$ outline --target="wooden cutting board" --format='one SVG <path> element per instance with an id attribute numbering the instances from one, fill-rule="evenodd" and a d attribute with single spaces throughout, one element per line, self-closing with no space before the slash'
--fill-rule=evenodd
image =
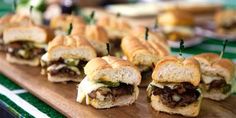
<path id="1" fill-rule="evenodd" d="M 3 53 L 0 53 L 0 71 L 11 79 L 19 85 L 26 89 L 31 93 L 54 108 L 68 117 L 72 117 L 101 118 L 111 117 L 114 118 L 138 118 L 136 117 L 145 118 L 157 117 L 160 118 L 178 118 L 183 117 L 178 115 L 169 115 L 165 113 L 157 112 L 152 109 L 147 101 L 146 97 L 147 99 L 145 88 L 141 88 L 139 97 L 135 104 L 128 106 L 113 108 L 109 109 L 97 110 L 92 107 L 77 103 L 76 101 L 76 89 L 77 83 L 69 83 L 65 84 L 61 83 L 52 83 L 47 80 L 46 76 L 40 75 L 40 67 L 32 67 L 19 65 L 11 64 L 6 61 Z M 203 101 L 199 117 L 202 118 L 236 118 L 236 96 L 232 96 L 227 99 L 221 102 L 217 102 L 205 99 Z"/>

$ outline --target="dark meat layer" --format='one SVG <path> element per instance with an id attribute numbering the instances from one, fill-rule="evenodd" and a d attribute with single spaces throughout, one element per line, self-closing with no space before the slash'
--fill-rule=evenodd
<path id="1" fill-rule="evenodd" d="M 11 54 L 13 56 L 17 58 L 31 60 L 29 59 L 34 59 L 36 57 L 40 56 L 45 53 L 46 53 L 45 49 L 41 48 L 34 47 L 33 42 L 27 42 L 21 41 L 19 42 L 15 42 L 7 45 L 7 52 Z"/>
<path id="2" fill-rule="evenodd" d="M 223 92 L 221 93 L 228 93 L 231 89 L 231 85 L 227 84 L 225 80 L 221 79 L 222 80 L 213 80 L 208 86 L 207 91 L 209 91 L 213 89 L 219 89 Z"/>
<path id="3" fill-rule="evenodd" d="M 80 73 L 81 74 L 79 74 L 73 70 L 68 67 L 68 65 L 64 67 L 59 69 L 56 69 L 56 68 L 48 72 L 53 76 L 58 76 L 69 77 L 74 78 L 79 77 L 83 78 L 84 76 L 85 78 L 84 71 L 83 67 L 86 65 L 87 61 L 83 61 L 81 60 L 78 65 L 73 66 L 77 68 L 78 68 L 78 69 Z M 56 65 L 65 64 L 65 65 L 67 64 L 63 62 L 65 61 L 62 59 L 60 59 L 56 61 L 50 62 L 49 66 L 52 65 Z"/>
<path id="4" fill-rule="evenodd" d="M 50 71 L 51 76 L 60 75 L 58 74 L 68 77 L 72 77 L 73 78 L 78 77 L 78 74 L 74 71 L 66 67 L 63 67 L 63 68 L 56 70 L 57 69 Z"/>
<path id="5" fill-rule="evenodd" d="M 164 86 L 164 88 L 154 87 L 152 94 L 156 96 L 157 95 L 161 96 L 160 97 L 161 102 L 167 106 L 173 108 L 179 106 L 183 107 L 188 105 L 192 103 L 197 101 L 199 96 L 200 96 L 200 92 L 195 89 L 198 89 L 191 84 L 189 83 L 181 83 L 183 84 L 175 85 L 173 89 L 167 86 Z"/>
<path id="6" fill-rule="evenodd" d="M 132 95 L 132 94 L 134 91 L 134 87 L 133 85 L 129 85 L 124 83 L 119 83 L 121 84 L 117 87 L 112 87 L 104 88 L 106 87 L 99 88 L 96 90 L 92 91 L 89 95 L 90 98 L 95 99 L 97 98 L 97 93 L 98 93 L 105 97 L 105 98 L 109 98 L 113 100 L 114 102 L 116 98 L 124 95 Z"/>

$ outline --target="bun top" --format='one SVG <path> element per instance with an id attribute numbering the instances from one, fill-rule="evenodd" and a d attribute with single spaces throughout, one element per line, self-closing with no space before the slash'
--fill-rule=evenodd
<path id="1" fill-rule="evenodd" d="M 162 13 L 156 17 L 159 17 L 157 18 L 158 20 L 158 24 L 162 26 L 193 26 L 194 24 L 194 19 L 192 15 L 186 12 L 182 11 L 169 11 Z"/>
<path id="2" fill-rule="evenodd" d="M 121 47 L 124 53 L 128 58 L 129 61 L 136 65 L 141 65 L 152 66 L 153 62 L 155 64 L 159 59 L 170 54 L 170 52 L 169 48 L 164 46 L 156 40 L 147 40 L 147 41 L 134 36 L 127 36 L 123 38 L 121 43 Z"/>
<path id="3" fill-rule="evenodd" d="M 85 37 L 89 40 L 96 40 L 104 43 L 108 43 L 108 37 L 107 33 L 101 26 L 95 25 L 87 25 L 85 31 Z"/>
<path id="4" fill-rule="evenodd" d="M 199 63 L 194 59 L 193 58 L 189 58 L 185 59 L 180 57 L 172 56 L 168 56 L 159 61 L 156 65 L 152 75 L 152 80 L 153 78 L 154 82 L 160 83 L 158 82 L 171 83 L 175 83 L 188 82 L 195 86 L 198 86 L 201 76 Z"/>
<path id="5" fill-rule="evenodd" d="M 70 24 L 71 23 L 72 23 L 74 27 L 74 25 L 83 24 L 81 25 L 86 24 L 85 22 L 81 17 L 72 15 L 64 15 L 66 14 L 58 16 L 52 18 L 50 23 L 50 27 L 53 29 L 55 29 L 59 28 L 66 32 Z"/>
<path id="6" fill-rule="evenodd" d="M 30 18 L 28 16 L 16 14 L 8 14 L 0 18 L 0 34 L 2 34 L 4 30 L 5 29 L 9 27 L 18 26 L 23 26 L 27 25 L 32 24 Z"/>
<path id="7" fill-rule="evenodd" d="M 99 58 L 95 58 L 88 62 L 85 67 L 84 70 L 84 71 L 87 76 L 89 80 L 96 81 L 106 81 L 117 82 L 121 82 L 129 84 L 139 85 L 141 81 L 141 76 L 138 70 L 128 61 L 116 57 L 108 56 L 104 56 L 106 57 Z"/>
<path id="8" fill-rule="evenodd" d="M 51 40 L 51 34 L 49 34 L 48 30 L 43 28 L 44 27 L 42 27 L 31 25 L 27 26 L 25 26 L 11 27 L 4 30 L 3 37 L 4 43 L 9 43 L 17 41 L 31 41 L 37 43 L 45 43 Z"/>
<path id="9" fill-rule="evenodd" d="M 216 13 L 214 17 L 216 25 L 218 26 L 227 25 L 231 25 L 236 22 L 236 11 L 234 10 L 222 10 L 224 11 L 220 11 Z"/>
<path id="10" fill-rule="evenodd" d="M 219 55 L 212 53 L 204 53 L 200 54 L 193 57 L 200 63 L 202 73 L 210 73 L 214 75 L 218 75 L 223 76 L 227 83 L 230 83 L 233 78 L 234 78 L 235 74 L 235 66 L 233 62 L 231 60 L 222 58 L 222 60 Z"/>
<path id="11" fill-rule="evenodd" d="M 86 60 L 87 61 L 92 59 L 96 57 L 96 52 L 95 50 L 86 39 L 80 36 L 57 36 L 49 43 L 48 48 L 48 59 L 51 60 L 58 60 L 59 58 L 68 59 L 66 58 L 79 59 Z"/>
<path id="12" fill-rule="evenodd" d="M 113 38 L 118 37 L 122 37 L 128 34 L 128 33 L 131 29 L 131 25 L 127 22 L 121 18 L 119 18 L 112 16 L 108 17 L 110 16 L 104 16 L 100 18 L 99 18 L 97 22 L 98 25 L 103 27 L 104 28 L 105 28 L 109 35 L 109 37 Z"/>

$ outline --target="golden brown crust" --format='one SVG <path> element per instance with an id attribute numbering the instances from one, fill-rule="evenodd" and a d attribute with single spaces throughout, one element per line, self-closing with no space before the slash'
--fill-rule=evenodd
<path id="1" fill-rule="evenodd" d="M 188 82 L 194 85 L 194 86 L 198 86 L 198 85 L 200 81 L 200 66 L 198 62 L 198 61 L 193 58 L 189 58 L 185 59 L 181 57 L 173 56 L 169 56 L 165 57 L 157 63 L 154 70 L 152 75 L 152 79 L 156 82 L 168 82 L 173 83 L 184 82 Z M 175 72 L 172 71 L 177 71 L 174 73 L 179 75 L 171 75 Z M 171 76 L 168 76 L 169 75 Z M 172 78 L 169 78 L 170 77 Z"/>
<path id="2" fill-rule="evenodd" d="M 128 34 L 128 33 L 131 29 L 131 25 L 127 22 L 121 18 L 119 18 L 112 16 L 108 17 L 110 16 L 106 16 L 99 18 L 97 22 L 98 25 L 103 27 L 108 32 L 110 40 L 112 38 L 121 38 L 127 34 Z"/>
<path id="3" fill-rule="evenodd" d="M 53 60 L 54 57 L 52 56 L 56 54 L 52 54 L 54 53 L 58 53 L 53 51 L 57 49 L 63 49 L 62 51 L 73 49 L 85 48 L 83 49 L 87 50 L 87 53 L 92 53 L 92 57 L 91 58 L 85 57 L 83 57 L 87 59 L 85 60 L 89 60 L 93 57 L 94 58 L 96 57 L 96 53 L 94 49 L 91 45 L 84 37 L 80 36 L 59 36 L 55 37 L 49 44 L 48 47 L 48 54 L 49 54 L 48 56 L 49 60 Z M 65 57 L 66 59 L 66 57 L 71 58 L 81 58 L 81 55 L 75 54 L 77 55 L 68 54 L 70 55 L 64 55 Z M 75 51 L 74 53 L 76 53 Z M 58 52 L 59 54 L 59 51 Z"/>
<path id="4" fill-rule="evenodd" d="M 163 45 L 159 43 L 155 40 L 151 40 L 151 39 L 147 41 L 143 39 L 141 39 L 141 40 L 134 36 L 126 36 L 126 37 L 122 39 L 121 46 L 122 49 L 124 53 L 128 58 L 128 60 L 136 65 L 141 65 L 152 66 L 153 63 L 155 63 L 161 58 L 170 54 L 169 48 L 163 47 Z M 148 60 L 150 61 L 145 61 Z"/>
<path id="5" fill-rule="evenodd" d="M 36 43 L 46 43 L 50 41 L 52 39 L 53 35 L 49 30 L 50 29 L 45 29 L 45 27 L 37 26 L 31 24 L 26 27 L 27 26 L 21 26 L 11 27 L 7 29 L 4 30 L 4 33 L 3 38 L 5 43 L 10 43 L 16 41 L 32 41 Z M 19 33 L 20 32 L 22 33 Z"/>
<path id="6" fill-rule="evenodd" d="M 199 61 L 199 62 L 203 67 L 203 65 L 211 67 L 217 69 L 222 69 L 223 71 L 219 73 L 218 74 L 223 76 L 223 78 L 224 76 L 227 82 L 228 82 L 232 80 L 234 76 L 235 68 L 234 64 L 231 60 L 223 58 L 221 59 L 219 55 L 212 53 L 204 53 L 194 56 L 195 59 Z"/>
<path id="7" fill-rule="evenodd" d="M 235 23 L 236 18 L 235 18 L 231 16 L 235 16 L 236 15 L 236 11 L 234 10 L 221 10 L 223 11 L 219 11 L 215 14 L 214 19 L 217 26 L 219 26 L 223 24 L 231 23 L 233 20 Z"/>
<path id="8" fill-rule="evenodd" d="M 85 37 L 88 39 L 95 40 L 99 41 L 103 43 L 108 43 L 108 37 L 107 33 L 101 26 L 95 25 L 87 25 L 85 31 Z"/>
<path id="9" fill-rule="evenodd" d="M 64 31 L 67 31 L 68 28 L 70 23 L 74 24 L 72 25 L 81 24 L 85 24 L 85 22 L 81 17 L 72 15 L 64 15 L 66 14 L 58 16 L 57 16 L 51 19 L 50 26 L 53 30 L 54 29 L 60 28 Z"/>
<path id="10" fill-rule="evenodd" d="M 88 62 L 84 68 L 84 71 L 88 78 L 95 81 L 122 81 L 129 84 L 134 84 L 138 85 L 139 84 L 141 80 L 141 76 L 138 70 L 130 62 L 116 57 L 110 56 L 104 56 L 106 57 L 99 58 L 95 58 Z M 124 78 L 128 75 L 126 74 L 129 73 L 128 76 L 131 76 L 128 78 Z M 121 77 L 118 77 L 119 76 Z"/>
<path id="11" fill-rule="evenodd" d="M 158 24 L 162 26 L 177 26 L 175 25 L 182 26 L 193 26 L 194 24 L 194 19 L 192 15 L 186 12 L 182 11 L 166 11 L 168 12 L 161 13 L 158 17 Z"/>

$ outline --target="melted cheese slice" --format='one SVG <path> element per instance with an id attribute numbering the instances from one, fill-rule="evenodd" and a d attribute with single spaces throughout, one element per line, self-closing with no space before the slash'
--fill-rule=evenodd
<path id="1" fill-rule="evenodd" d="M 100 83 L 94 82 L 96 81 L 89 81 L 87 77 L 87 75 L 81 82 L 78 86 L 77 98 L 77 102 L 82 103 L 85 97 L 94 90 L 96 90 L 101 87 L 107 87 L 107 85 Z M 89 101 L 87 99 L 86 101 L 87 105 Z"/>

